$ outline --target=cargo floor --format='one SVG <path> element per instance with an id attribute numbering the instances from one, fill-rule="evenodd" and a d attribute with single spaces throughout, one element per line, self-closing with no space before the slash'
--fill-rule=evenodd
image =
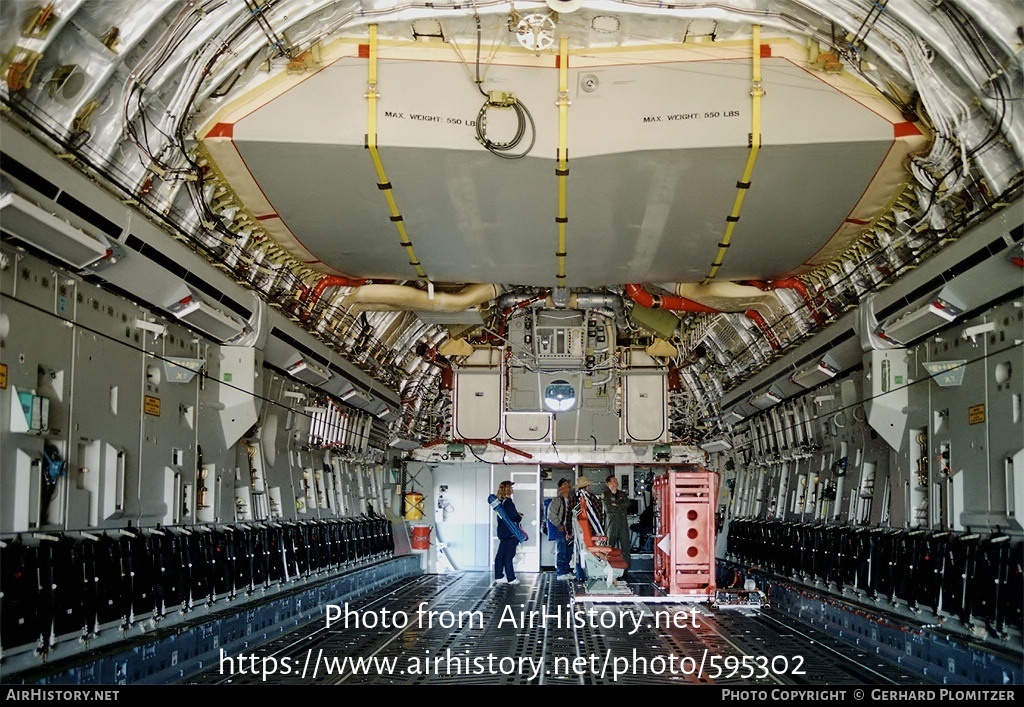
<path id="1" fill-rule="evenodd" d="M 483 572 L 417 576 L 345 605 L 325 609 L 324 619 L 303 626 L 241 654 L 229 655 L 186 681 L 192 683 L 269 684 L 562 684 L 663 683 L 741 685 L 922 684 L 920 676 L 767 608 L 756 612 L 644 600 L 644 582 L 637 582 L 637 600 L 612 603 L 574 601 L 574 585 L 554 579 L 553 573 L 523 574 L 519 586 L 493 585 Z M 328 610 L 334 620 L 327 627 Z"/>

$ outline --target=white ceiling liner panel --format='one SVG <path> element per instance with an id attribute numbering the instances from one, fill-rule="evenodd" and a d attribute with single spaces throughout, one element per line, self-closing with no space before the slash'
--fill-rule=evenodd
<path id="1" fill-rule="evenodd" d="M 567 122 L 567 286 L 592 286 L 651 281 L 693 282 L 702 279 L 715 259 L 748 154 L 752 121 L 750 45 L 734 42 L 678 49 L 597 51 L 570 58 Z M 473 71 L 448 47 L 427 42 L 420 46 L 392 42 L 380 45 L 376 143 L 408 235 L 428 278 L 436 282 L 499 282 L 551 286 L 557 271 L 557 179 L 553 171 L 558 138 L 557 55 L 504 51 L 481 70 L 485 89 L 512 92 L 532 114 L 537 139 L 528 156 L 518 160 L 498 160 L 477 144 L 475 124 L 484 99 L 471 79 Z M 732 278 L 772 278 L 807 268 L 810 261 L 845 246 L 885 205 L 904 178 L 902 159 L 927 141 L 872 89 L 844 75 L 811 71 L 802 48 L 788 41 L 762 44 L 761 150 L 722 275 Z M 239 178 L 239 194 L 267 229 L 307 263 L 376 278 L 406 279 L 414 275 L 406 251 L 401 247 L 365 143 L 369 125 L 366 99 L 368 63 L 350 43 L 334 53 L 345 54 L 311 75 L 260 90 L 247 105 L 237 103 L 208 134 L 222 172 Z M 516 128 L 512 110 L 494 107 L 487 110 L 487 136 L 494 141 L 508 141 Z M 623 239 L 634 245 L 628 261 L 618 256 Z M 872 190 L 872 182 L 884 173 L 885 190 Z"/>

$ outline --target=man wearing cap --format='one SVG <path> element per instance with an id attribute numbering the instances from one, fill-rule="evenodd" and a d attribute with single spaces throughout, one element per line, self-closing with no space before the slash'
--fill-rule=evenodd
<path id="1" fill-rule="evenodd" d="M 592 483 L 590 479 L 584 475 L 579 477 L 576 483 L 577 495 L 583 497 L 587 500 L 587 505 L 591 512 L 596 518 L 598 527 L 592 529 L 596 535 L 604 535 L 604 527 L 605 519 L 603 506 L 600 498 L 590 491 L 590 487 Z"/>
<path id="2" fill-rule="evenodd" d="M 605 512 L 606 522 L 605 529 L 609 546 L 620 549 L 623 558 L 628 565 L 630 561 L 630 554 L 631 540 L 627 520 L 627 516 L 631 503 L 627 494 L 619 489 L 619 483 L 616 475 L 612 474 L 606 478 L 606 488 L 602 498 Z"/>
<path id="3" fill-rule="evenodd" d="M 549 505 L 547 515 L 547 520 L 556 527 L 556 580 L 571 580 L 573 576 L 569 563 L 569 544 L 572 540 L 570 488 L 570 480 L 561 477 L 558 482 L 558 494 Z"/>

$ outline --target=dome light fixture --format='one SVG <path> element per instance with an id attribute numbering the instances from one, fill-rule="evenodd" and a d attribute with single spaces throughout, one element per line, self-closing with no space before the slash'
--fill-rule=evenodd
<path id="1" fill-rule="evenodd" d="M 545 0 L 548 7 L 558 13 L 570 13 L 575 11 L 582 7 L 583 3 L 583 0 Z"/>
<path id="2" fill-rule="evenodd" d="M 563 379 L 557 379 L 548 384 L 545 390 L 544 399 L 545 407 L 554 412 L 564 412 L 573 408 L 576 402 L 576 392 L 572 385 L 567 381 Z"/>

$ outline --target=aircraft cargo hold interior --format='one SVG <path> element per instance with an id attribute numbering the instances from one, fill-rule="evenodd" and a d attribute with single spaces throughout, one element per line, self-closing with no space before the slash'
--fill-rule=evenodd
<path id="1" fill-rule="evenodd" d="M 9 699 L 37 699 L 52 687 L 211 686 L 680 684 L 724 700 L 1014 699 L 1024 680 L 1024 63 L 1024 10 L 1017 0 L 725 0 L 716 3 L 595 0 L 408 2 L 325 0 L 7 0 L 0 9 L 0 678 Z"/>

